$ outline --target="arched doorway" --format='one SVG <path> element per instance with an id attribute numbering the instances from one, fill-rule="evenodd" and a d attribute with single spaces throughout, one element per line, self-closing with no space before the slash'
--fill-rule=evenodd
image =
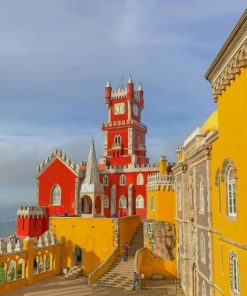
<path id="1" fill-rule="evenodd" d="M 92 214 L 92 201 L 90 197 L 86 195 L 84 196 L 82 196 L 81 205 L 81 213 L 84 214 Z"/>
<path id="2" fill-rule="evenodd" d="M 79 247 L 75 247 L 74 255 L 74 259 L 75 263 L 74 265 L 81 267 L 82 265 L 82 258 L 83 260 L 82 255 L 82 249 Z"/>

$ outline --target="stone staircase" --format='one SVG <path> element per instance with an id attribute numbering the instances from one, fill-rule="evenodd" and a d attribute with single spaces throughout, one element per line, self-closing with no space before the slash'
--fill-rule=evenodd
<path id="1" fill-rule="evenodd" d="M 71 267 L 67 273 L 66 275 L 65 273 L 64 279 L 74 279 L 81 275 L 82 268 L 77 266 L 72 266 L 74 267 Z"/>
<path id="2" fill-rule="evenodd" d="M 112 287 L 119 288 L 128 289 L 132 289 L 133 285 L 133 277 L 134 259 L 136 251 L 144 246 L 143 228 L 143 224 L 141 223 L 138 228 L 130 244 L 128 261 L 123 261 L 121 257 L 118 257 L 116 261 L 114 262 L 112 266 L 101 278 L 96 281 L 96 285 Z"/>

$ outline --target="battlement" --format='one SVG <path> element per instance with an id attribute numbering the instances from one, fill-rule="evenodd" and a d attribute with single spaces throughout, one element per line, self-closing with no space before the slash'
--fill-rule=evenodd
<path id="1" fill-rule="evenodd" d="M 135 120 L 131 119 L 129 120 L 124 120 L 112 121 L 105 123 L 102 124 L 102 129 L 105 129 L 111 127 L 125 126 L 128 127 L 135 125 L 136 125 L 141 128 L 146 130 L 147 130 L 147 127 L 145 125 L 141 124 Z"/>
<path id="2" fill-rule="evenodd" d="M 160 169 L 159 168 L 158 164 L 148 164 L 136 165 L 132 163 L 129 164 L 125 166 L 109 166 L 104 169 L 105 170 L 100 171 L 100 174 L 116 173 L 120 173 L 137 172 L 144 172 L 151 171 L 156 172 Z"/>
<path id="3" fill-rule="evenodd" d="M 26 217 L 35 217 L 33 216 L 40 217 L 47 217 L 47 209 L 46 207 L 30 206 L 20 206 L 17 211 L 17 216 Z"/>
<path id="4" fill-rule="evenodd" d="M 59 244 L 59 242 L 54 234 L 53 235 L 50 231 L 46 231 L 43 235 L 38 238 L 40 239 L 34 238 L 32 238 L 28 237 L 24 239 L 21 239 L 16 237 L 12 237 L 7 239 L 1 239 L 0 242 L 0 253 L 1 255 L 9 253 L 21 252 L 24 251 L 23 246 L 23 241 L 26 240 L 31 240 L 35 243 L 33 245 L 35 249 Z"/>
<path id="5" fill-rule="evenodd" d="M 40 174 L 47 166 L 49 164 L 57 157 L 61 159 L 74 173 L 78 175 L 79 174 L 81 170 L 81 165 L 76 162 L 72 160 L 69 156 L 60 149 L 57 149 L 51 154 L 40 164 L 36 170 L 36 176 Z"/>

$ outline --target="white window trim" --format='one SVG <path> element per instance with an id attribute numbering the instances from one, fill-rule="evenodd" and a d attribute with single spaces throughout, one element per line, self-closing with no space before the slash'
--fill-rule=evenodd
<path id="1" fill-rule="evenodd" d="M 125 186 L 126 184 L 126 177 L 123 173 L 121 176 L 120 174 L 119 185 L 121 186 Z"/>
<path id="2" fill-rule="evenodd" d="M 105 186 L 109 186 L 109 177 L 106 175 L 104 175 L 103 178 L 103 185 Z"/>
<path id="3" fill-rule="evenodd" d="M 226 170 L 226 189 L 227 207 L 227 215 L 230 217 L 236 217 L 237 215 L 237 204 L 236 187 L 236 179 L 233 177 L 230 181 L 230 173 L 233 172 L 233 168 L 231 166 L 227 166 L 229 167 Z M 234 205 L 235 202 L 235 207 Z"/>
<path id="4" fill-rule="evenodd" d="M 229 272 L 230 274 L 230 278 L 231 288 L 234 293 L 238 295 L 240 295 L 240 280 L 239 265 L 239 261 L 236 253 L 232 251 L 231 253 L 230 251 L 230 268 Z"/>
<path id="5" fill-rule="evenodd" d="M 144 185 L 144 177 L 142 173 L 139 173 L 137 176 L 137 185 Z"/>
<path id="6" fill-rule="evenodd" d="M 142 195 L 138 195 L 136 199 L 136 209 L 144 209 L 145 205 L 144 203 L 144 199 Z"/>
<path id="7" fill-rule="evenodd" d="M 121 195 L 119 199 L 119 208 L 124 209 L 128 208 L 127 207 L 127 200 L 125 196 L 123 195 Z M 124 204 L 121 204 L 121 200 L 124 200 Z"/>
<path id="8" fill-rule="evenodd" d="M 61 206 L 62 191 L 60 186 L 58 184 L 54 184 L 51 190 L 51 194 L 50 199 L 52 207 L 53 206 Z M 54 193 L 55 189 L 56 191 L 57 192 L 61 194 L 57 196 L 54 196 Z M 57 201 L 55 202 L 54 203 L 54 198 Z M 57 189 L 58 189 L 57 191 L 56 189 Z"/>

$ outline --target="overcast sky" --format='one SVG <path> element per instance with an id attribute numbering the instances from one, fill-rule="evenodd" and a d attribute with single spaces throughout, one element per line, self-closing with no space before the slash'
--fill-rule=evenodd
<path id="1" fill-rule="evenodd" d="M 212 99 L 210 86 L 204 77 L 205 72 L 245 8 L 246 2 L 241 0 L 200 0 L 93 0 L 88 1 L 78 0 L 0 0 L 0 165 L 0 203 L 15 202 L 27 204 L 35 201 L 36 182 L 34 172 L 39 163 L 58 146 L 78 162 L 87 159 L 91 137 L 95 137 L 98 157 L 102 152 L 102 137 L 100 126 L 108 118 L 104 104 L 104 87 L 109 78 L 114 89 L 120 85 L 122 73 L 125 83 L 130 73 L 136 85 L 141 81 L 144 89 L 145 105 L 142 117 L 143 123 L 148 126 L 147 142 L 148 154 L 152 162 L 156 162 L 160 155 L 167 155 L 171 161 L 175 161 L 175 150 L 197 125 L 201 124 L 215 107 Z"/>

